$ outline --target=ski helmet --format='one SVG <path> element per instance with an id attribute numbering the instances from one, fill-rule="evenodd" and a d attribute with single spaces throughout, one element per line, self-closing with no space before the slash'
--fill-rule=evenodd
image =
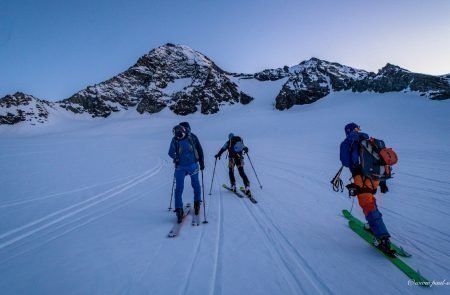
<path id="1" fill-rule="evenodd" d="M 229 133 L 228 138 L 229 139 L 230 139 L 235 136 L 234 135 L 233 133 Z"/>
<path id="2" fill-rule="evenodd" d="M 186 130 L 188 134 L 189 132 L 190 134 L 191 130 L 190 126 L 188 122 L 181 122 L 179 125 L 184 127 Z"/>
<path id="3" fill-rule="evenodd" d="M 360 129 L 360 126 L 355 123 L 352 122 L 352 123 L 347 124 L 345 127 L 345 134 L 347 135 L 351 132 L 356 129 Z"/>
<path id="4" fill-rule="evenodd" d="M 185 127 L 178 125 L 177 125 L 173 128 L 172 132 L 174 137 L 179 140 L 185 137 L 186 135 L 186 131 Z"/>

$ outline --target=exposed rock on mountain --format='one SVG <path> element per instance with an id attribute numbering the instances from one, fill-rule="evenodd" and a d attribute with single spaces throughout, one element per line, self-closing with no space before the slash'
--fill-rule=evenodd
<path id="1" fill-rule="evenodd" d="M 246 94 L 238 90 L 236 85 L 229 79 L 226 72 L 221 69 L 205 56 L 186 46 L 180 45 L 167 44 L 151 51 L 146 55 L 140 58 L 137 63 L 126 71 L 111 79 L 94 86 L 91 86 L 67 99 L 62 101 L 61 105 L 68 110 L 77 113 L 87 112 L 94 117 L 106 117 L 115 112 L 133 107 L 140 113 L 156 113 L 167 107 L 177 114 L 185 115 L 199 111 L 204 114 L 218 113 L 220 104 L 248 103 L 252 98 Z"/>
<path id="2" fill-rule="evenodd" d="M 66 99 L 55 103 L 50 103 L 19 92 L 0 99 L 0 124 L 13 124 L 25 121 L 33 124 L 46 122 L 49 115 L 49 108 L 59 112 L 66 110 L 70 114 L 88 114 L 93 117 L 109 117 L 112 113 L 129 110 L 141 113 L 156 113 L 166 108 L 181 116 L 194 113 L 211 114 L 219 112 L 221 106 L 235 104 L 249 104 L 254 99 L 233 82 L 239 79 L 262 81 L 274 81 L 285 79 L 275 99 L 275 107 L 279 110 L 288 109 L 295 105 L 310 104 L 326 96 L 332 92 L 348 90 L 356 92 L 372 91 L 377 93 L 392 92 L 417 92 L 426 97 L 435 100 L 450 99 L 450 75 L 436 76 L 414 73 L 389 63 L 376 73 L 361 70 L 315 58 L 302 62 L 296 66 L 265 70 L 255 74 L 234 74 L 224 71 L 204 55 L 184 45 L 167 44 L 152 50 L 147 54 L 138 59 L 135 65 L 122 73 L 104 82 L 88 87 Z"/>
<path id="3" fill-rule="evenodd" d="M 47 121 L 49 113 L 47 109 L 52 107 L 52 103 L 47 102 L 36 98 L 30 95 L 25 94 L 20 92 L 18 92 L 13 95 L 8 95 L 0 99 L 0 125 L 4 124 L 8 124 L 10 125 L 25 121 L 29 122 L 33 125 L 37 123 L 43 123 Z"/>
<path id="4" fill-rule="evenodd" d="M 446 99 L 450 98 L 450 86 L 446 76 L 435 76 L 413 73 L 394 65 L 388 64 L 380 70 L 377 74 L 344 66 L 337 63 L 332 63 L 315 58 L 313 58 L 289 69 L 289 71 L 279 69 L 275 70 L 267 70 L 254 75 L 257 80 L 268 80 L 278 79 L 289 77 L 276 98 L 276 108 L 280 110 L 288 109 L 294 105 L 299 105 L 312 103 L 334 91 L 350 90 L 358 92 L 371 91 L 382 93 L 386 92 L 415 91 L 431 99 L 438 100 Z"/>

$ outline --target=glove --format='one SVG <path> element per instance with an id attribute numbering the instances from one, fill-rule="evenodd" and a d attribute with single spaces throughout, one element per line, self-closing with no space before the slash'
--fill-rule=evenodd
<path id="1" fill-rule="evenodd" d="M 247 155 L 249 149 L 247 148 L 249 147 L 244 147 L 243 150 Z"/>
<path id="2" fill-rule="evenodd" d="M 221 155 L 217 154 L 214 156 L 215 158 L 220 160 L 220 156 Z"/>
<path id="3" fill-rule="evenodd" d="M 173 162 L 175 165 L 175 167 L 178 167 L 179 161 L 178 159 L 174 159 Z"/>
<path id="4" fill-rule="evenodd" d="M 204 165 L 204 162 L 202 161 L 199 162 L 200 170 L 203 171 L 205 167 Z"/>
<path id="5" fill-rule="evenodd" d="M 385 181 L 381 181 L 379 185 L 380 187 L 381 193 L 387 193 L 389 191 Z"/>
<path id="6" fill-rule="evenodd" d="M 351 197 L 355 196 L 359 193 L 360 187 L 353 183 L 349 183 L 351 184 L 346 185 L 347 190 L 348 188 L 349 197 Z"/>

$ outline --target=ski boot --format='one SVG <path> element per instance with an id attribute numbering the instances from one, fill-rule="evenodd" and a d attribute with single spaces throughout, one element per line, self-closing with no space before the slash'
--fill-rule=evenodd
<path id="1" fill-rule="evenodd" d="M 396 257 L 395 255 L 396 251 L 392 249 L 391 248 L 391 244 L 389 238 L 390 237 L 380 237 L 382 238 L 375 240 L 378 242 L 374 245 L 378 248 L 385 254 L 390 257 Z"/>
<path id="2" fill-rule="evenodd" d="M 183 219 L 184 213 L 183 208 L 178 208 L 174 211 L 176 212 L 177 220 L 178 223 L 181 223 Z"/>
<path id="3" fill-rule="evenodd" d="M 235 184 L 231 184 L 230 187 L 230 189 L 234 192 L 236 192 L 236 185 Z"/>
<path id="4" fill-rule="evenodd" d="M 252 197 L 251 190 L 250 192 L 250 187 L 248 186 L 246 186 L 244 190 L 244 192 L 248 197 Z"/>
<path id="5" fill-rule="evenodd" d="M 201 201 L 194 201 L 194 211 L 195 215 L 198 215 L 199 214 Z"/>

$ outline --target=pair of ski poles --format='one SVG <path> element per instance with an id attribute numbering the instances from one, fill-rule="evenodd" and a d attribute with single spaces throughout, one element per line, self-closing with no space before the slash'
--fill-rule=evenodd
<path id="1" fill-rule="evenodd" d="M 262 185 L 257 174 L 255 169 L 252 163 L 250 156 L 246 153 L 247 156 L 254 172 L 258 182 L 260 186 L 260 189 L 262 189 Z M 213 172 L 213 174 L 210 188 L 209 195 L 211 195 L 215 173 L 216 163 L 217 163 L 217 159 L 216 157 Z"/>
<path id="2" fill-rule="evenodd" d="M 340 177 L 341 174 L 344 167 L 345 166 L 341 166 L 341 167 L 336 174 L 334 178 L 330 181 L 332 185 L 332 187 L 335 192 L 339 192 L 340 190 L 341 194 L 344 190 L 343 186 L 343 182 Z M 350 214 L 352 211 L 353 207 L 355 198 L 352 198 L 352 204 L 350 210 Z"/>
<path id="3" fill-rule="evenodd" d="M 203 207 L 204 219 L 203 223 L 208 223 L 208 222 L 206 218 L 205 202 L 204 191 L 204 180 L 203 171 L 201 171 L 202 181 L 202 189 Z M 172 209 L 172 198 L 173 200 L 174 189 L 176 181 L 175 177 L 175 173 L 174 173 L 172 186 L 170 202 L 168 210 L 171 211 Z"/>
<path id="4" fill-rule="evenodd" d="M 203 171 L 201 171 L 202 179 L 202 189 L 203 207 L 204 219 L 203 223 L 208 223 L 206 216 L 205 200 L 204 193 L 204 176 Z M 172 210 L 172 203 L 175 185 L 176 181 L 174 173 L 173 180 L 171 194 L 169 206 L 168 211 Z M 246 153 L 247 156 L 254 172 L 261 189 L 262 189 L 262 185 L 260 181 L 256 171 L 251 160 L 250 156 Z M 214 179 L 217 161 L 216 157 L 215 161 L 211 183 L 209 194 L 210 196 L 211 194 Z"/>

